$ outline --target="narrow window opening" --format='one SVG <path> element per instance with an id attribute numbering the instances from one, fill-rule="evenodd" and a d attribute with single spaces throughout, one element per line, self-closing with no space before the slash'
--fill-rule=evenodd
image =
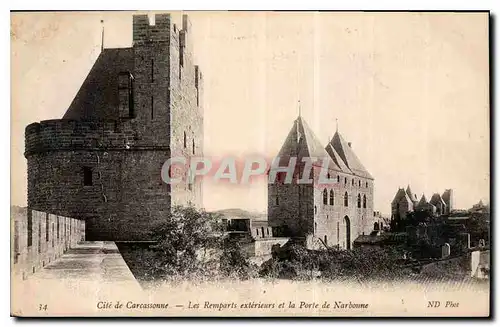
<path id="1" fill-rule="evenodd" d="M 133 75 L 129 72 L 120 72 L 118 78 L 119 107 L 120 117 L 125 118 L 133 118 L 134 116 L 133 86 L 133 82 L 134 80 Z"/>
<path id="2" fill-rule="evenodd" d="M 41 232 L 42 222 L 43 221 L 39 220 L 38 233 L 38 253 L 41 253 Z"/>
<path id="3" fill-rule="evenodd" d="M 154 118 L 154 99 L 152 95 L 151 97 L 151 120 L 155 119 Z"/>
<path id="4" fill-rule="evenodd" d="M 32 211 L 30 210 L 28 210 L 28 219 L 27 226 L 28 232 L 27 243 L 27 247 L 32 246 L 33 238 L 33 222 Z"/>
<path id="5" fill-rule="evenodd" d="M 361 198 L 360 194 L 358 194 L 357 201 L 357 207 L 360 208 L 361 208 Z"/>
<path id="6" fill-rule="evenodd" d="M 185 131 L 183 135 L 184 135 L 183 141 L 184 149 L 187 147 L 187 136 Z"/>
<path id="7" fill-rule="evenodd" d="M 330 190 L 330 194 L 329 203 L 330 205 L 334 205 L 334 194 L 333 190 Z"/>
<path id="8" fill-rule="evenodd" d="M 367 203 L 366 196 L 367 195 L 363 195 L 363 208 L 366 208 Z"/>
<path id="9" fill-rule="evenodd" d="M 345 192 L 344 197 L 344 206 L 347 207 L 348 207 L 348 194 L 349 193 Z"/>
<path id="10" fill-rule="evenodd" d="M 83 167 L 83 180 L 84 186 L 91 186 L 93 185 L 92 174 L 92 169 L 89 167 Z"/>
<path id="11" fill-rule="evenodd" d="M 192 153 L 194 156 L 195 152 L 195 142 L 193 138 L 192 145 Z"/>
<path id="12" fill-rule="evenodd" d="M 154 80 L 154 61 L 155 60 L 151 59 L 151 81 L 153 84 Z"/>
<path id="13" fill-rule="evenodd" d="M 182 30 L 181 32 L 180 38 L 181 43 L 179 49 L 179 80 L 183 79 L 182 78 L 182 70 L 184 63 L 184 47 L 183 40 L 184 36 L 182 34 Z"/>
<path id="14" fill-rule="evenodd" d="M 328 204 L 328 192 L 325 188 L 324 190 L 323 193 L 323 204 Z"/>
<path id="15" fill-rule="evenodd" d="M 46 240 L 48 243 L 49 239 L 49 215 L 50 214 L 46 213 L 46 221 L 45 228 Z"/>

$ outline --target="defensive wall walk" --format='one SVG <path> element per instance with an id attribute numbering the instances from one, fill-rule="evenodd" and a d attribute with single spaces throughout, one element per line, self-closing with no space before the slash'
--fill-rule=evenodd
<path id="1" fill-rule="evenodd" d="M 52 316 L 78 316 L 82 313 L 90 314 L 94 309 L 96 314 L 103 314 L 102 310 L 97 307 L 103 303 L 126 299 L 143 291 L 125 262 L 114 242 L 99 242 L 81 241 L 66 251 L 58 258 L 25 279 L 19 278 L 12 281 L 12 308 L 25 308 L 23 312 L 12 312 L 12 314 L 26 316 L 41 315 L 45 312 Z"/>

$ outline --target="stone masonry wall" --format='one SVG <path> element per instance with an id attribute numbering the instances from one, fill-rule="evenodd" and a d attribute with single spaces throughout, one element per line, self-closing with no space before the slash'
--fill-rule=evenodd
<path id="1" fill-rule="evenodd" d="M 26 129 L 26 156 L 28 163 L 28 208 L 86 220 L 87 236 L 88 240 L 138 241 L 146 239 L 148 230 L 154 220 L 160 219 L 169 212 L 172 204 L 193 204 L 200 207 L 202 203 L 201 179 L 194 185 L 189 185 L 186 180 L 177 185 L 168 185 L 161 180 L 162 165 L 172 156 L 183 156 L 189 161 L 190 156 L 203 156 L 203 83 L 200 69 L 193 65 L 191 44 L 189 40 L 190 23 L 184 15 L 181 29 L 174 25 L 169 14 L 157 14 L 152 25 L 146 15 L 136 15 L 133 19 L 133 47 L 134 67 L 131 73 L 133 77 L 133 116 L 110 120 L 99 120 L 89 121 L 73 119 L 52 120 L 31 124 Z M 85 178 L 90 173 L 91 184 L 86 185 Z M 180 52 L 183 58 L 181 65 Z"/>
<path id="2" fill-rule="evenodd" d="M 191 157 L 203 157 L 203 91 L 202 87 L 203 81 L 201 70 L 193 64 L 193 47 L 190 33 L 191 25 L 187 16 L 183 15 L 181 28 L 175 24 L 171 24 L 170 43 L 170 104 L 171 114 L 170 118 L 172 135 L 170 142 L 173 157 L 183 157 L 189 161 Z M 193 186 L 186 181 L 172 186 L 172 205 L 181 204 L 189 202 L 198 207 L 202 207 L 202 184 L 198 179 Z"/>
<path id="3" fill-rule="evenodd" d="M 169 158 L 168 148 L 150 145 L 135 136 L 132 127 L 127 123 L 88 122 L 59 120 L 43 122 L 29 125 L 26 130 L 26 156 L 28 160 L 28 204 L 29 208 L 88 220 L 87 231 L 89 240 L 123 240 L 144 239 L 144 235 L 151 220 L 161 218 L 170 207 L 169 186 L 161 181 L 161 166 Z M 84 166 L 91 170 L 92 185 L 84 185 Z"/>
<path id="4" fill-rule="evenodd" d="M 34 210 L 30 213 L 32 221 L 31 228 L 31 244 L 27 244 L 30 232 L 29 227 L 27 210 L 12 210 L 11 215 L 11 234 L 13 238 L 11 245 L 11 270 L 14 278 L 19 278 L 26 279 L 29 275 L 34 273 L 61 256 L 67 250 L 74 246 L 79 242 L 85 240 L 85 222 L 81 220 L 47 213 Z"/>
<path id="5" fill-rule="evenodd" d="M 286 225 L 292 229 L 290 236 L 312 237 L 316 239 L 320 238 L 324 241 L 326 236 L 327 246 L 333 246 L 337 245 L 343 248 L 347 248 L 347 226 L 345 217 L 348 217 L 350 224 L 350 238 L 351 246 L 358 235 L 369 234 L 373 229 L 374 224 L 373 207 L 373 191 L 374 185 L 373 180 L 330 170 L 331 179 L 338 178 L 339 182 L 328 186 L 285 184 L 270 184 L 268 190 L 268 208 L 269 224 L 274 227 Z M 313 180 L 318 181 L 320 168 L 316 166 L 313 170 Z M 323 204 L 323 192 L 325 188 L 328 192 L 327 199 L 327 204 Z M 334 191 L 334 204 L 330 205 L 330 190 Z M 348 192 L 348 207 L 344 206 L 344 193 Z M 361 200 L 361 209 L 357 205 L 357 197 L 359 193 Z M 366 208 L 363 207 L 363 196 L 366 196 Z M 311 244 L 321 245 L 321 242 L 312 242 Z"/>

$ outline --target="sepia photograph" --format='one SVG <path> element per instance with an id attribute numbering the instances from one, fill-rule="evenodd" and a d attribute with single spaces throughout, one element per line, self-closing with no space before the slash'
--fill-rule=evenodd
<path id="1" fill-rule="evenodd" d="M 491 316 L 490 133 L 490 12 L 482 11 L 16 11 L 10 13 L 11 107 L 11 181 L 10 234 L 11 316 L 19 317 L 487 317 Z"/>

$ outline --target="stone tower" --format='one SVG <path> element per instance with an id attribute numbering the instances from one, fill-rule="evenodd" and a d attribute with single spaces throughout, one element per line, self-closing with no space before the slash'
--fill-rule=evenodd
<path id="1" fill-rule="evenodd" d="M 182 18 L 182 27 L 174 24 L 169 14 L 156 14 L 152 23 L 146 15 L 134 15 L 133 20 L 133 44 L 132 48 L 104 49 L 97 59 L 67 111 L 62 119 L 44 121 L 28 125 L 25 132 L 28 167 L 28 208 L 86 220 L 86 234 L 88 240 L 138 241 L 147 239 L 147 231 L 152 222 L 163 217 L 175 204 L 202 207 L 202 190 L 201 179 L 190 185 L 186 179 L 181 183 L 170 186 L 161 180 L 161 169 L 166 160 L 172 156 L 203 156 L 203 81 L 200 69 L 194 65 L 190 35 L 191 25 L 186 14 Z"/>
<path id="2" fill-rule="evenodd" d="M 345 141 L 338 131 L 325 147 L 320 143 L 315 135 L 303 118 L 299 116 L 295 121 L 278 155 L 280 168 L 290 165 L 290 159 L 296 157 L 297 163 L 294 168 L 295 174 L 294 181 L 290 183 L 283 182 L 284 178 L 279 177 L 268 186 L 268 217 L 269 223 L 279 235 L 304 238 L 308 248 L 320 248 L 325 246 L 334 246 L 350 249 L 355 239 L 360 235 L 369 234 L 374 229 L 373 198 L 374 179 L 363 166 L 353 151 L 350 144 Z M 297 183 L 296 180 L 302 178 L 307 171 L 303 162 L 304 158 L 317 158 L 322 160 L 321 166 L 313 165 L 310 173 L 311 183 Z M 331 182 L 327 184 L 320 179 L 322 166 L 327 167 L 327 177 Z"/>

